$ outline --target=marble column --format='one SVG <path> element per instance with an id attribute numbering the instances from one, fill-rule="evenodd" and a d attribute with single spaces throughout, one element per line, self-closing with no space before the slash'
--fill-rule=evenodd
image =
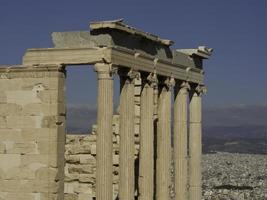
<path id="1" fill-rule="evenodd" d="M 140 131 L 140 145 L 139 168 L 139 180 L 138 178 L 139 184 L 139 200 L 154 200 L 154 89 L 156 85 L 157 81 L 156 74 L 152 73 L 148 75 L 144 74 L 143 73 L 142 80 L 141 102 Z"/>
<path id="2" fill-rule="evenodd" d="M 113 188 L 112 184 L 113 180 L 112 171 L 113 171 L 112 144 L 112 128 L 113 106 L 113 80 L 111 70 L 111 66 L 107 64 L 101 63 L 96 63 L 94 68 L 98 75 L 98 88 L 97 111 L 97 150 L 96 184 L 96 200 L 111 200 L 113 197 Z"/>
<path id="3" fill-rule="evenodd" d="M 174 79 L 167 79 L 159 81 L 159 88 L 158 111 L 157 135 L 156 146 L 157 144 L 156 165 L 156 200 L 164 200 L 170 199 L 170 175 L 171 153 L 171 89 L 174 83 Z"/>
<path id="4" fill-rule="evenodd" d="M 202 86 L 197 86 L 190 91 L 190 105 L 189 110 L 190 117 L 189 115 L 190 120 L 189 135 L 189 200 L 201 200 L 202 194 L 202 180 L 201 167 L 202 145 L 202 135 L 201 114 L 202 116 L 201 110 L 202 105 L 201 98 L 203 92 L 205 92 L 205 88 Z"/>
<path id="5" fill-rule="evenodd" d="M 134 78 L 136 77 L 137 73 L 127 70 L 121 69 L 119 72 L 121 82 L 120 105 L 120 143 L 119 176 L 119 199 L 128 200 L 134 200 L 134 189 L 135 185 L 134 170 L 134 158 L 135 160 L 134 154 L 135 150 L 134 145 L 134 121 L 135 117 L 134 106 Z"/>
<path id="6" fill-rule="evenodd" d="M 187 200 L 188 198 L 188 169 L 187 159 L 188 157 L 188 134 L 187 130 L 188 102 L 188 91 L 190 87 L 187 82 L 178 82 L 175 87 L 174 98 L 174 154 L 175 176 L 175 200 Z"/>

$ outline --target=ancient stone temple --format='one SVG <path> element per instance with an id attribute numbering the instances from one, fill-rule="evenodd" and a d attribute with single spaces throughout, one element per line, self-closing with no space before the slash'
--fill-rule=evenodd
<path id="1" fill-rule="evenodd" d="M 132 200 L 136 198 L 140 200 L 165 200 L 170 199 L 170 189 L 171 181 L 170 168 L 172 158 L 174 162 L 174 200 L 201 200 L 201 98 L 205 90 L 204 81 L 203 60 L 211 57 L 212 49 L 202 46 L 195 49 L 170 49 L 173 42 L 139 30 L 125 24 L 121 20 L 94 22 L 90 24 L 90 31 L 64 32 L 52 33 L 54 48 L 28 49 L 24 55 L 22 65 L 14 66 L 1 66 L 0 71 L 0 200 L 64 200 L 64 161 L 66 134 L 66 113 L 64 93 L 65 81 L 68 65 L 87 65 L 93 66 L 98 78 L 97 115 L 97 123 L 94 136 L 90 150 L 84 149 L 84 155 L 79 158 L 79 163 L 87 162 L 84 158 L 87 153 L 96 157 L 95 177 L 90 177 L 95 184 L 95 196 L 65 196 L 65 199 L 84 199 L 111 200 L 115 198 L 122 200 Z M 114 134 L 112 133 L 114 122 L 113 94 L 114 76 L 119 76 L 121 89 L 120 96 L 119 115 L 116 119 L 119 123 L 118 131 L 119 140 L 118 144 L 119 157 L 117 157 L 118 195 L 114 195 Z M 139 123 L 136 123 L 136 87 L 139 83 Z M 136 148 L 136 127 L 138 131 L 138 140 L 139 148 Z M 69 155 L 69 159 L 74 158 Z M 73 164 L 76 160 L 72 159 Z"/>

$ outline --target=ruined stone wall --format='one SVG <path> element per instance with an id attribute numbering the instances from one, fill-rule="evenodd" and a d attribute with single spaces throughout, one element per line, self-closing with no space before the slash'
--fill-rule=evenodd
<path id="1" fill-rule="evenodd" d="M 93 132 L 89 135 L 67 135 L 66 139 L 65 154 L 65 158 L 66 162 L 65 167 L 65 200 L 91 200 L 95 198 L 96 168 L 96 144 L 97 134 L 96 129 L 97 129 L 96 125 L 92 127 Z M 119 133 L 119 115 L 113 115 L 113 128 L 112 132 L 113 136 L 113 195 L 114 193 L 113 200 L 118 196 L 118 191 L 119 187 L 118 183 L 119 179 L 119 144 L 120 140 Z M 139 151 L 139 137 L 140 129 L 139 131 L 140 119 L 140 100 L 141 84 L 141 80 L 136 80 L 135 85 L 135 158 L 137 158 Z"/>
<path id="2" fill-rule="evenodd" d="M 0 200 L 63 200 L 64 157 L 65 127 L 64 83 L 65 77 L 64 70 L 57 66 L 41 67 L 25 67 L 20 66 L 9 68 L 0 68 Z"/>
<path id="3" fill-rule="evenodd" d="M 67 135 L 66 142 L 65 151 L 66 149 L 65 156 L 66 161 L 65 168 L 65 200 L 89 200 L 95 198 L 96 164 L 96 141 L 97 137 L 96 132 L 96 126 L 94 126 L 92 133 L 89 135 Z M 114 198 L 115 200 L 118 194 L 119 168 L 119 115 L 114 115 L 113 120 L 113 184 L 113 188 Z M 135 159 L 138 155 L 139 146 L 138 137 L 135 137 Z"/>

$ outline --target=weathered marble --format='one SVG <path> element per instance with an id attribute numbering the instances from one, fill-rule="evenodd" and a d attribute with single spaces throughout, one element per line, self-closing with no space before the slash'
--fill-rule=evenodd
<path id="1" fill-rule="evenodd" d="M 96 190 L 96 198 L 99 200 L 108 200 L 112 199 L 113 195 L 112 186 L 112 136 L 111 132 L 112 128 L 113 104 L 113 79 L 111 71 L 110 65 L 99 63 L 95 64 L 95 70 L 98 76 L 98 95 L 97 102 L 98 100 L 97 115 L 97 133 L 98 135 L 96 149 L 97 156 L 97 160 L 96 185 L 97 183 Z"/>
<path id="2" fill-rule="evenodd" d="M 188 189 L 187 191 L 188 183 L 188 151 L 187 147 L 188 143 L 188 133 L 187 129 L 188 123 L 187 116 L 188 118 L 188 90 L 191 88 L 187 82 L 180 82 L 176 84 L 174 96 L 175 97 L 174 104 L 174 154 L 175 176 L 175 200 L 184 200 L 188 199 Z"/>
<path id="3" fill-rule="evenodd" d="M 190 118 L 189 141 L 187 141 L 187 88 L 181 85 L 176 89 L 174 105 L 174 127 L 176 200 L 180 199 L 201 200 L 201 94 L 204 80 L 203 61 L 211 56 L 212 49 L 202 46 L 195 49 L 170 49 L 173 42 L 124 24 L 122 20 L 114 20 L 90 23 L 90 31 L 60 32 L 51 34 L 54 44 L 54 48 L 32 49 L 27 50 L 23 58 L 23 66 L 0 66 L 0 199 L 10 200 L 15 198 L 18 193 L 19 199 L 50 200 L 62 200 L 65 190 L 65 199 L 74 200 L 92 199 L 103 200 L 111 200 L 117 198 L 119 192 L 119 199 L 130 200 L 137 198 L 144 200 L 150 200 L 154 198 L 161 200 L 170 198 L 170 179 L 172 119 L 172 88 L 175 83 L 187 82 L 192 86 L 190 104 Z M 84 144 L 74 142 L 74 146 L 69 147 L 66 157 L 68 161 L 64 187 L 64 158 L 66 113 L 64 92 L 66 73 L 65 68 L 69 65 L 92 65 L 96 72 L 98 80 L 97 115 L 96 135 L 85 138 Z M 114 117 L 113 108 L 113 75 L 117 73 L 121 78 L 120 109 L 120 116 Z M 187 151 L 189 151 L 189 163 L 187 172 Z M 189 180 L 189 190 L 186 189 L 187 176 Z"/>

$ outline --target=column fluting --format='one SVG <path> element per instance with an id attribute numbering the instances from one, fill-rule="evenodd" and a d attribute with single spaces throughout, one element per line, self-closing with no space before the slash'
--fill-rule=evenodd
<path id="1" fill-rule="evenodd" d="M 189 200 L 200 200 L 202 196 L 202 180 L 201 167 L 202 145 L 202 127 L 201 123 L 202 119 L 201 120 L 202 110 L 202 93 L 205 92 L 205 88 L 202 86 L 197 86 L 190 91 L 189 117 L 190 122 L 189 133 Z"/>
<path id="2" fill-rule="evenodd" d="M 135 150 L 134 145 L 134 121 L 135 117 L 134 106 L 134 79 L 138 75 L 135 72 L 123 69 L 118 72 L 120 76 L 121 87 L 120 100 L 120 144 L 119 175 L 119 199 L 128 200 L 134 200 L 134 194 L 135 182 L 134 173 L 135 175 L 134 168 L 134 158 L 135 160 L 134 153 Z"/>
<path id="3" fill-rule="evenodd" d="M 178 82 L 175 87 L 174 98 L 174 154 L 175 176 L 175 200 L 188 200 L 188 159 L 187 161 L 188 155 L 188 134 L 187 130 L 188 102 L 188 91 L 190 87 L 187 82 Z"/>
<path id="4" fill-rule="evenodd" d="M 148 74 L 142 74 L 142 82 L 141 101 L 140 136 L 140 146 L 139 167 L 139 200 L 152 200 L 154 197 L 154 89 L 157 82 L 157 78 L 155 73 L 147 75 Z"/>
<path id="5" fill-rule="evenodd" d="M 97 110 L 97 137 L 96 156 L 97 160 L 96 182 L 96 198 L 99 200 L 110 200 L 113 198 L 112 177 L 113 166 L 112 153 L 112 128 L 113 106 L 113 79 L 110 65 L 102 63 L 96 63 L 94 68 L 97 73 L 98 77 L 98 87 Z"/>
<path id="6" fill-rule="evenodd" d="M 170 199 L 170 175 L 171 153 L 171 89 L 174 83 L 173 79 L 168 78 L 164 80 L 163 79 L 159 80 L 159 88 L 158 111 L 157 134 L 157 139 L 156 143 L 157 147 L 156 160 L 156 200 Z"/>

